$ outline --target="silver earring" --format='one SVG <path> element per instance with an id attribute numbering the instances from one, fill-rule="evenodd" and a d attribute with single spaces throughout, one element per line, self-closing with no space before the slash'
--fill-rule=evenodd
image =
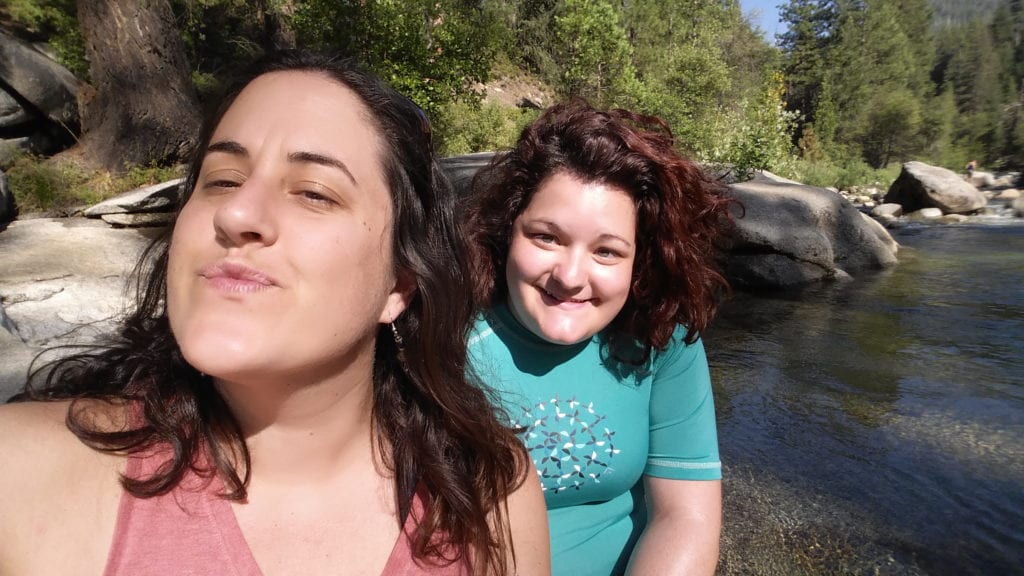
<path id="1" fill-rule="evenodd" d="M 405 361 L 404 346 L 404 342 L 394 322 L 389 323 L 393 338 L 398 354 L 399 359 L 403 364 Z"/>

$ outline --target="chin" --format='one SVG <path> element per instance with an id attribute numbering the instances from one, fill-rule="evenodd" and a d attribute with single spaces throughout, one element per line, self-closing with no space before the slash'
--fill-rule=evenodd
<path id="1" fill-rule="evenodd" d="M 246 341 L 234 338 L 211 338 L 191 339 L 185 338 L 179 341 L 179 346 L 183 357 L 192 367 L 203 373 L 214 377 L 227 379 L 238 374 L 259 372 L 260 355 L 252 345 Z"/>
<path id="2" fill-rule="evenodd" d="M 541 330 L 535 334 L 542 339 L 552 344 L 569 345 L 574 345 L 588 340 L 594 335 L 590 333 L 569 332 L 561 331 L 547 331 Z"/>

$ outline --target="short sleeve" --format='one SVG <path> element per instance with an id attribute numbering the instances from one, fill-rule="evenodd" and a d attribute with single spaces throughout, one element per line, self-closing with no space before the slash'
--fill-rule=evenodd
<path id="1" fill-rule="evenodd" d="M 721 478 L 721 464 L 719 456 L 714 405 L 708 365 L 701 339 L 688 346 L 683 340 L 685 330 L 679 326 L 668 348 L 655 357 L 650 406 L 650 440 L 648 456 L 644 474 L 661 478 L 688 480 L 716 480 Z"/>

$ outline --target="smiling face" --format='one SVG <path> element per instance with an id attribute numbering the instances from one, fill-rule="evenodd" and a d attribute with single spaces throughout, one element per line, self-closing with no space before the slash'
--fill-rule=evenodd
<path id="1" fill-rule="evenodd" d="M 211 137 L 194 191 L 177 219 L 170 245 L 167 278 L 167 311 L 173 333 L 187 361 L 199 370 L 225 381 L 285 379 L 290 382 L 323 380 L 356 368 L 369 374 L 379 322 L 388 322 L 403 311 L 409 294 L 397 286 L 391 251 L 391 197 L 381 166 L 382 145 L 368 109 L 352 91 L 323 74 L 295 71 L 267 73 L 248 84 L 229 108 Z"/>
<path id="2" fill-rule="evenodd" d="M 561 344 L 572 344 L 588 339 L 608 326 L 622 309 L 629 295 L 636 244 L 636 208 L 630 196 L 620 188 L 601 183 L 585 182 L 565 172 L 557 172 L 542 182 L 526 209 L 514 222 L 506 269 L 510 308 L 514 316 L 529 330 L 546 341 Z"/>

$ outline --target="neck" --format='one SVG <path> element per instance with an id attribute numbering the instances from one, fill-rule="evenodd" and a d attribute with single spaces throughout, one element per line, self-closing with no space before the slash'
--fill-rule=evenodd
<path id="1" fill-rule="evenodd" d="M 269 381 L 241 384 L 219 381 L 217 385 L 239 423 L 250 451 L 253 483 L 291 485 L 325 482 L 347 473 L 354 466 L 364 465 L 373 458 L 372 421 L 372 351 L 367 360 L 349 365 L 345 371 L 325 379 L 308 381 L 301 385 Z"/>

